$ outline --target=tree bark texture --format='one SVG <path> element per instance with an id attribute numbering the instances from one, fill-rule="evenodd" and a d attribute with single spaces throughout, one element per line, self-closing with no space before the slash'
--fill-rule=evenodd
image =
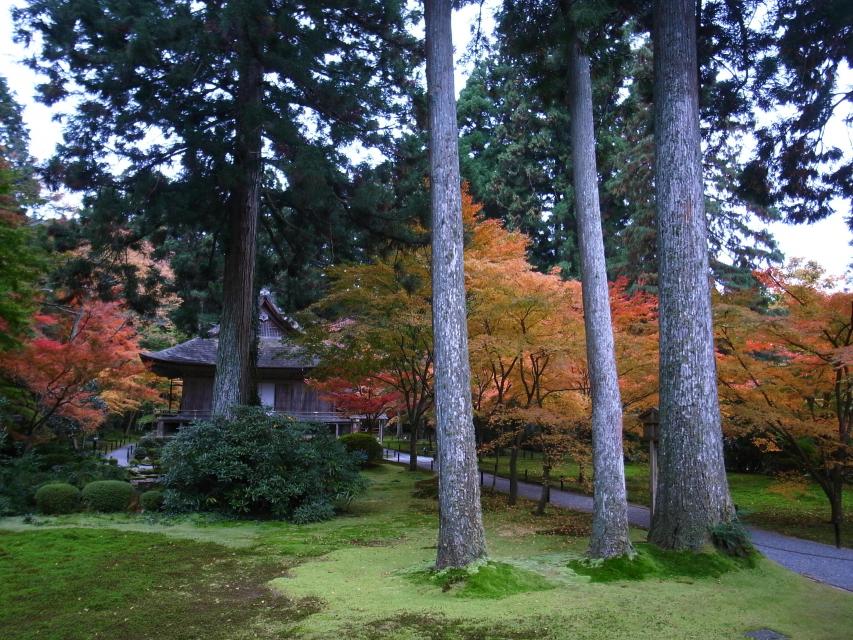
<path id="1" fill-rule="evenodd" d="M 572 36 L 569 46 L 569 96 L 571 120 L 573 179 L 582 279 L 582 290 L 587 359 L 591 390 L 594 481 L 594 507 L 592 532 L 588 554 L 596 558 L 609 558 L 631 553 L 633 549 L 629 536 L 628 510 L 624 471 L 622 405 L 615 355 L 599 198 L 592 105 L 591 75 L 589 58 L 582 50 L 577 37 Z"/>
<path id="2" fill-rule="evenodd" d="M 708 540 L 709 527 L 732 519 L 733 511 L 724 468 L 720 412 L 718 401 L 710 297 L 710 279 L 699 122 L 695 2 L 691 0 L 656 0 L 654 20 L 654 46 L 655 172 L 659 274 L 660 360 L 660 431 L 658 499 L 648 539 L 663 548 L 698 549 Z"/>
<path id="3" fill-rule="evenodd" d="M 429 105 L 432 230 L 432 277 L 435 385 L 435 404 L 439 467 L 439 532 L 436 568 L 460 567 L 486 555 L 480 499 L 479 477 L 474 436 L 468 349 L 458 148 L 451 28 L 451 0 L 425 0 L 428 101 Z"/>
<path id="4" fill-rule="evenodd" d="M 234 406 L 254 403 L 257 394 L 254 375 L 256 353 L 254 315 L 257 307 L 254 288 L 257 224 L 260 201 L 260 187 L 262 171 L 261 153 L 262 139 L 261 131 L 263 78 L 261 64 L 251 50 L 248 40 L 248 29 L 244 23 L 242 29 L 237 104 L 238 110 L 235 145 L 235 181 L 229 202 L 228 223 L 223 280 L 223 308 L 219 331 L 216 369 L 213 394 L 213 413 L 228 414 Z"/>

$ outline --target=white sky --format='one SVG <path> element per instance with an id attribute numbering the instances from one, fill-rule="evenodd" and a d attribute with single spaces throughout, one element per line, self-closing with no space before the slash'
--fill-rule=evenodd
<path id="1" fill-rule="evenodd" d="M 12 25 L 9 11 L 14 4 L 21 4 L 12 0 L 0 0 L 0 75 L 4 76 L 17 99 L 24 107 L 24 118 L 30 131 L 30 151 L 37 160 L 45 160 L 51 156 L 56 145 L 61 139 L 61 124 L 52 118 L 63 111 L 63 106 L 48 108 L 34 100 L 35 88 L 39 81 L 39 77 L 20 62 L 25 56 L 33 54 L 12 41 Z M 853 281 L 853 273 L 847 270 L 853 254 L 850 244 L 851 234 L 844 219 L 849 203 L 840 200 L 834 203 L 836 213 L 823 221 L 809 225 L 791 225 L 776 223 L 770 226 L 786 258 L 800 257 L 816 261 L 824 267 L 830 275 L 845 275 Z M 478 4 L 467 6 L 455 14 L 453 22 L 453 34 L 457 55 L 456 92 L 461 90 L 469 70 L 457 62 L 471 38 L 471 32 L 479 13 Z M 830 123 L 825 133 L 826 140 L 839 144 L 849 153 L 853 152 L 853 136 L 840 117 Z M 495 0 L 489 0 L 483 10 L 482 29 L 490 34 L 493 23 L 490 7 L 496 6 Z M 853 73 L 847 73 L 844 79 L 848 91 L 853 85 Z M 71 202 L 78 200 L 72 197 Z"/>

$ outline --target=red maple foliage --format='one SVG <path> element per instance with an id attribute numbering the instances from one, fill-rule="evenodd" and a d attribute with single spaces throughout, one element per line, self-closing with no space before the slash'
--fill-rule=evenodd
<path id="1" fill-rule="evenodd" d="M 376 427 L 381 416 L 387 412 L 400 401 L 399 395 L 391 386 L 373 378 L 369 377 L 353 382 L 340 377 L 334 377 L 323 380 L 312 379 L 308 381 L 309 385 L 320 392 L 322 398 L 332 403 L 336 409 L 353 416 L 363 416 L 364 425 L 371 428 Z"/>
<path id="2" fill-rule="evenodd" d="M 72 421 L 85 432 L 97 429 L 111 411 L 118 413 L 137 407 L 145 400 L 158 400 L 158 394 L 150 384 L 151 375 L 140 361 L 136 331 L 118 303 L 88 301 L 77 306 L 57 308 L 57 312 L 37 314 L 34 319 L 35 336 L 20 348 L 0 355 L 0 374 L 6 387 L 5 394 L 15 419 L 8 428 L 12 437 L 31 445 L 51 437 L 50 421 L 55 418 L 64 418 Z"/>

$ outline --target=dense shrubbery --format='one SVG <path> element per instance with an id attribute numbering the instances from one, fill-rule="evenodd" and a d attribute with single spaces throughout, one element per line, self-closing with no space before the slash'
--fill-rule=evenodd
<path id="1" fill-rule="evenodd" d="M 129 483 L 115 480 L 105 480 L 88 483 L 82 490 L 82 500 L 85 506 L 93 511 L 104 512 L 118 512 L 128 510 L 134 495 L 133 487 Z"/>
<path id="2" fill-rule="evenodd" d="M 151 463 L 157 465 L 159 462 L 163 448 L 168 441 L 168 438 L 159 438 L 152 434 L 147 434 L 140 439 L 134 450 L 134 459 L 138 462 L 142 462 L 147 458 Z"/>
<path id="3" fill-rule="evenodd" d="M 109 464 L 102 459 L 91 455 L 80 455 L 69 450 L 64 453 L 57 451 L 49 450 L 45 453 L 29 452 L 15 457 L 0 457 L 0 516 L 24 514 L 33 511 L 36 505 L 35 494 L 38 488 L 45 484 L 59 482 L 68 483 L 80 488 L 93 481 L 100 480 L 123 480 L 127 478 L 127 470 Z"/>
<path id="4" fill-rule="evenodd" d="M 79 507 L 80 497 L 80 492 L 75 486 L 65 483 L 49 483 L 39 488 L 35 495 L 35 501 L 39 511 L 45 514 L 63 514 L 75 512 Z"/>
<path id="5" fill-rule="evenodd" d="M 269 416 L 260 408 L 242 407 L 236 410 L 234 419 L 219 417 L 182 428 L 163 450 L 162 461 L 166 471 L 164 501 L 165 508 L 171 512 L 214 511 L 230 515 L 271 517 L 303 522 L 316 521 L 333 517 L 336 503 L 348 501 L 364 488 L 364 482 L 359 475 L 359 458 L 350 452 L 322 426 L 297 424 L 283 417 Z"/>
<path id="6" fill-rule="evenodd" d="M 142 509 L 146 512 L 158 511 L 162 508 L 163 502 L 163 495 L 161 491 L 157 490 L 149 490 L 141 494 L 139 502 Z"/>
<path id="7" fill-rule="evenodd" d="M 359 453 L 363 456 L 362 466 L 372 466 L 380 462 L 383 458 L 383 447 L 372 434 L 364 433 L 350 433 L 339 438 L 349 452 L 355 453 Z"/>

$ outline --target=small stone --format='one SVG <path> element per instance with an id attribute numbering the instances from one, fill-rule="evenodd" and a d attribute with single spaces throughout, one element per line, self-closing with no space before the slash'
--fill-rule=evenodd
<path id="1" fill-rule="evenodd" d="M 763 628 L 745 633 L 744 636 L 756 640 L 789 640 L 788 636 L 787 636 L 768 628 Z"/>

